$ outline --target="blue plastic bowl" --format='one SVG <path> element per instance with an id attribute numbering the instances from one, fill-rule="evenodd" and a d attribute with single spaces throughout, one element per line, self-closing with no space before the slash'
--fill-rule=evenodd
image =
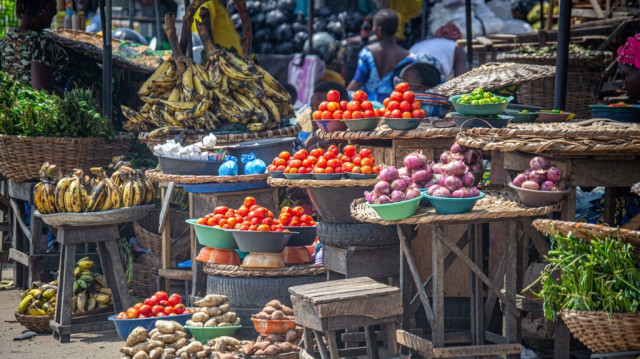
<path id="1" fill-rule="evenodd" d="M 318 126 L 321 130 L 325 132 L 342 131 L 346 131 L 347 129 L 347 125 L 341 120 L 329 119 L 331 120 L 313 120 Z"/>
<path id="2" fill-rule="evenodd" d="M 145 328 L 149 331 L 155 328 L 155 322 L 158 320 L 165 320 L 176 321 L 184 326 L 187 320 L 191 318 L 193 314 L 189 313 L 190 314 L 183 314 L 174 316 L 146 318 L 142 319 L 116 319 L 117 314 L 112 315 L 107 319 L 113 322 L 116 328 L 118 335 L 121 339 L 125 340 L 129 335 L 136 327 L 141 326 Z"/>
<path id="3" fill-rule="evenodd" d="M 485 197 L 484 193 L 480 191 L 480 196 L 476 197 L 468 198 L 446 198 L 430 196 L 423 192 L 423 196 L 427 198 L 431 203 L 434 208 L 438 214 L 458 214 L 467 213 L 471 211 L 475 205 L 477 201 Z"/>

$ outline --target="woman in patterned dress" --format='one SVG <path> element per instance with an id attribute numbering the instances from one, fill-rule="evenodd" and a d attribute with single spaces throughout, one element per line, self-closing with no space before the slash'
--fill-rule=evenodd
<path id="1" fill-rule="evenodd" d="M 2 56 L 0 60 L 0 70 L 8 74 L 11 78 L 36 89 L 43 89 L 52 93 L 63 86 L 60 71 L 66 66 L 68 59 L 66 52 L 56 43 L 48 37 L 44 30 L 49 27 L 56 12 L 56 0 L 16 0 L 16 16 L 21 19 L 20 25 L 0 41 L 0 52 Z"/>

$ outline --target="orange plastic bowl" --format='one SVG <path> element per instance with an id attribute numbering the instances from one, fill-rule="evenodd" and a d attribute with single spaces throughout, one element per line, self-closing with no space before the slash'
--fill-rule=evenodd
<path id="1" fill-rule="evenodd" d="M 252 317 L 253 324 L 256 331 L 261 334 L 271 334 L 282 335 L 286 334 L 290 330 L 295 329 L 296 325 L 295 321 L 291 320 L 276 320 L 260 319 Z"/>
<path id="2" fill-rule="evenodd" d="M 281 255 L 285 262 L 285 264 L 301 264 L 310 262 L 313 260 L 313 256 L 309 252 L 309 251 L 305 246 L 301 246 L 291 247 L 287 246 L 281 254 Z"/>
<path id="3" fill-rule="evenodd" d="M 227 265 L 240 265 L 240 259 L 239 255 L 235 250 L 231 249 L 226 249 L 207 247 L 203 247 L 196 258 L 199 261 L 216 264 Z"/>

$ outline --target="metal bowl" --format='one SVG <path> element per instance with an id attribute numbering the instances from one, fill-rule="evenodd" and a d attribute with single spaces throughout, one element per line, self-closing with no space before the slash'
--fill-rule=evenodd
<path id="1" fill-rule="evenodd" d="M 508 186 L 516 191 L 522 203 L 528 206 L 535 207 L 542 207 L 552 205 L 557 203 L 567 194 L 571 191 L 570 187 L 563 191 L 549 191 L 533 190 L 521 188 L 514 185 L 511 181 Z"/>
<path id="2" fill-rule="evenodd" d="M 420 124 L 423 119 L 418 119 L 412 118 L 408 119 L 402 118 L 385 118 L 385 122 L 391 129 L 396 130 L 411 130 L 417 128 Z"/>
<path id="3" fill-rule="evenodd" d="M 338 180 L 342 179 L 343 175 L 343 173 L 333 173 L 329 174 L 325 173 L 313 173 L 313 178 L 317 180 Z"/>
<path id="4" fill-rule="evenodd" d="M 289 230 L 295 233 L 289 240 L 286 246 L 307 246 L 313 244 L 317 235 L 317 226 L 309 227 L 301 227 L 285 226 L 284 228 Z"/>
<path id="5" fill-rule="evenodd" d="M 240 250 L 246 252 L 256 252 L 279 253 L 284 249 L 290 239 L 294 234 L 298 234 L 298 232 L 266 232 L 252 231 L 232 230 L 228 230 L 232 233 Z"/>
<path id="6" fill-rule="evenodd" d="M 464 128 L 502 128 L 507 126 L 513 118 L 509 116 L 504 115 L 500 115 L 496 118 L 489 118 L 478 116 L 469 116 L 462 114 L 458 112 L 452 112 L 451 115 L 456 126 L 461 128 L 464 124 Z"/>
<path id="7" fill-rule="evenodd" d="M 348 127 L 350 131 L 370 131 L 376 129 L 378 125 L 382 118 L 378 117 L 373 118 L 369 118 L 353 119 L 341 120 Z"/>
<path id="8" fill-rule="evenodd" d="M 368 179 L 373 179 L 379 176 L 377 175 L 379 174 L 366 174 L 354 173 L 346 172 L 346 176 L 351 179 L 357 180 Z"/>
<path id="9" fill-rule="evenodd" d="M 284 177 L 287 179 L 297 180 L 300 179 L 312 179 L 313 177 L 314 176 L 310 173 L 306 173 L 302 174 L 298 173 L 284 173 Z"/>
<path id="10" fill-rule="evenodd" d="M 286 178 L 284 174 L 284 171 L 269 171 L 270 176 L 273 178 Z"/>
<path id="11" fill-rule="evenodd" d="M 313 120 L 318 126 L 321 130 L 325 132 L 342 131 L 346 131 L 347 129 L 347 125 L 341 120 L 329 119 L 331 120 Z"/>

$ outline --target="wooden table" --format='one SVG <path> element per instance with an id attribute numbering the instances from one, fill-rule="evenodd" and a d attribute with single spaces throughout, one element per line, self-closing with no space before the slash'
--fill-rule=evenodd
<path id="1" fill-rule="evenodd" d="M 421 207 L 414 216 L 403 220 L 393 221 L 384 221 L 362 201 L 355 202 L 352 206 L 352 215 L 359 221 L 390 225 L 396 225 L 400 241 L 400 280 L 404 309 L 402 327 L 407 332 L 410 328 L 410 320 L 416 308 L 411 305 L 410 282 L 413 281 L 418 291 L 418 300 L 423 307 L 432 332 L 431 341 L 434 347 L 441 348 L 447 343 L 465 341 L 474 344 L 465 350 L 462 356 L 483 355 L 490 346 L 491 353 L 511 355 L 520 353 L 520 314 L 516 306 L 516 294 L 518 290 L 518 259 L 522 242 L 517 235 L 516 226 L 530 226 L 531 217 L 547 214 L 558 208 L 552 206 L 537 208 L 526 207 L 517 202 L 515 194 L 507 190 L 487 190 L 485 199 L 479 200 L 471 213 L 459 215 L 437 215 L 433 208 Z M 455 258 L 462 260 L 469 270 L 470 282 L 471 326 L 469 335 L 446 338 L 444 328 L 444 274 Z M 484 273 L 481 225 L 493 222 L 505 222 L 508 229 L 506 252 L 501 261 L 497 274 L 492 280 Z M 431 259 L 432 273 L 425 283 L 421 279 L 410 243 L 412 227 L 417 225 L 429 225 L 431 229 L 432 255 Z M 503 333 L 500 335 L 489 331 L 488 326 L 496 299 L 500 299 L 505 308 Z M 457 243 L 445 234 L 444 226 L 463 224 L 467 226 L 467 231 Z M 433 304 L 429 300 L 426 287 L 431 287 Z M 485 299 L 483 288 L 483 284 L 489 288 Z M 468 242 L 469 254 L 462 251 Z M 485 341 L 495 343 L 491 346 L 484 345 Z"/>

